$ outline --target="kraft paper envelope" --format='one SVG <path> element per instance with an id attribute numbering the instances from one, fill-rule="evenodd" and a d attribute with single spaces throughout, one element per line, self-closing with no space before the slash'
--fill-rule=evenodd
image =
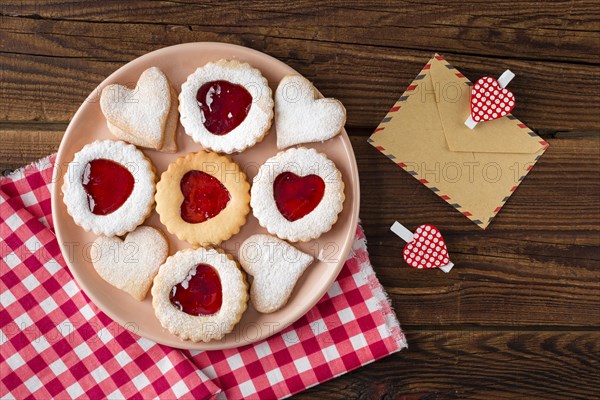
<path id="1" fill-rule="evenodd" d="M 549 145 L 512 115 L 491 121 L 479 123 L 472 131 L 463 124 L 470 114 L 470 92 L 472 84 L 469 80 L 440 56 L 435 54 L 392 108 L 369 139 L 371 144 L 483 229 L 486 228 Z"/>

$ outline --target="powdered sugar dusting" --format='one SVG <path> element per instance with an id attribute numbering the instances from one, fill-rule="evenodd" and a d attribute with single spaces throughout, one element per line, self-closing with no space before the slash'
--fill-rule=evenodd
<path id="1" fill-rule="evenodd" d="M 318 253 L 317 258 L 318 260 L 323 262 L 327 261 L 327 258 L 324 253 L 325 251 L 325 249 L 323 248 L 321 248 Z"/>
<path id="2" fill-rule="evenodd" d="M 188 289 L 190 280 L 196 275 L 197 270 L 196 268 L 192 268 L 189 272 L 186 278 L 181 283 L 181 284 L 184 289 Z M 174 285 L 172 293 L 175 294 L 176 290 L 176 288 Z"/>
<path id="3" fill-rule="evenodd" d="M 301 148 L 293 148 L 282 152 L 267 160 L 260 168 L 253 181 L 253 185 L 251 189 L 251 205 L 253 212 L 259 223 L 271 233 L 283 239 L 294 242 L 299 241 L 306 241 L 317 238 L 322 234 L 330 230 L 342 209 L 345 197 L 344 192 L 344 184 L 340 173 L 333 162 L 324 155 L 313 149 Z M 278 174 L 289 171 L 301 176 L 315 174 L 321 177 L 326 185 L 323 197 L 319 204 L 310 213 L 295 221 L 289 221 L 278 211 L 273 192 L 273 183 Z"/>
<path id="4" fill-rule="evenodd" d="M 313 257 L 297 249 L 284 241 L 269 235 L 257 234 L 251 236 L 241 244 L 238 256 L 240 263 L 246 272 L 254 276 L 250 296 L 252 303 L 257 311 L 264 313 L 271 313 L 283 307 L 287 302 L 299 278 L 313 261 Z"/>
<path id="5" fill-rule="evenodd" d="M 153 305 L 157 317 L 163 326 L 175 335 L 185 340 L 202 341 L 218 340 L 231 331 L 239 321 L 247 306 L 248 296 L 248 287 L 244 275 L 235 261 L 225 254 L 215 249 L 201 247 L 197 249 L 188 249 L 180 251 L 169 257 L 161 267 L 152 287 Z M 221 281 L 222 293 L 222 307 L 216 314 L 194 316 L 181 311 L 171 303 L 169 296 L 174 286 L 190 278 L 190 270 L 195 270 L 197 265 L 201 263 L 210 265 L 217 273 Z"/>
<path id="6" fill-rule="evenodd" d="M 346 120 L 346 111 L 341 102 L 332 98 L 317 98 L 321 96 L 313 86 L 311 82 L 299 75 L 291 75 L 283 78 L 279 84 L 275 94 L 275 120 L 277 136 L 277 148 L 283 149 L 297 144 L 324 141 L 334 137 L 341 132 Z"/>
<path id="7" fill-rule="evenodd" d="M 101 277 L 110 284 L 128 293 L 133 297 L 140 301 L 144 299 L 160 266 L 165 260 L 168 255 L 168 243 L 162 232 L 155 228 L 147 226 L 141 226 L 127 235 L 123 241 L 117 237 L 109 237 L 101 236 L 96 239 L 90 249 L 90 256 L 93 266 Z"/>
<path id="8" fill-rule="evenodd" d="M 177 152 L 176 133 L 179 117 L 177 94 L 171 86 L 171 91 L 170 95 L 172 104 L 165 124 L 163 140 L 159 145 L 154 144 L 150 139 L 138 136 L 123 130 L 107 121 L 107 126 L 110 132 L 118 139 L 122 140 L 140 147 L 144 147 L 153 149 L 168 153 L 173 153 Z"/>
<path id="9" fill-rule="evenodd" d="M 87 231 L 91 231 L 98 235 L 112 236 L 117 235 L 122 235 L 134 229 L 144 221 L 149 214 L 154 203 L 155 181 L 154 168 L 142 152 L 131 145 L 121 141 L 105 140 L 103 141 L 96 141 L 83 147 L 69 164 L 65 175 L 62 189 L 63 193 L 63 200 L 69 213 L 77 224 Z M 89 162 L 96 159 L 108 159 L 120 164 L 132 174 L 135 180 L 134 188 L 128 199 L 115 211 L 106 215 L 96 215 L 91 212 L 88 203 L 88 197 L 82 184 L 83 173 Z"/>
<path id="10" fill-rule="evenodd" d="M 176 102 L 175 98 L 171 99 L 171 86 L 165 74 L 158 67 L 151 67 L 142 73 L 134 90 L 118 84 L 107 85 L 102 91 L 100 99 L 100 104 L 102 111 L 109 122 L 123 131 L 140 136 L 149 142 L 155 148 L 160 148 L 163 142 L 164 130 L 172 102 Z"/>

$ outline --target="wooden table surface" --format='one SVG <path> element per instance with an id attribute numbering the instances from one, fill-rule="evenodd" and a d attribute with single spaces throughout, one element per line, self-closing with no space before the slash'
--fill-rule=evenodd
<path id="1" fill-rule="evenodd" d="M 390 296 L 411 348 L 299 394 L 297 398 L 516 398 L 526 397 L 552 399 L 597 397 L 600 390 L 600 7 L 597 0 L 517 1 L 372 2 L 365 0 L 350 0 L 343 2 L 274 1 L 188 4 L 184 1 L 137 2 L 109 1 L 85 4 L 72 0 L 36 2 L 2 0 L 0 7 L 0 170 L 11 170 L 56 150 L 71 116 L 95 86 L 118 67 L 145 53 L 168 45 L 198 41 L 224 41 L 258 49 L 287 63 L 313 81 L 325 95 L 341 99 L 348 111 L 347 127 L 357 156 L 361 180 L 362 204 L 360 212 L 375 270 Z M 498 75 L 508 67 L 518 75 L 509 87 L 518 99 L 515 114 L 550 143 L 550 147 L 487 230 L 483 231 L 366 143 L 367 137 L 433 53 L 437 51 L 473 80 L 485 74 Z M 446 237 L 456 268 L 450 273 L 414 270 L 400 263 L 402 243 L 388 229 L 395 219 L 412 229 L 425 221 L 437 225 Z"/>

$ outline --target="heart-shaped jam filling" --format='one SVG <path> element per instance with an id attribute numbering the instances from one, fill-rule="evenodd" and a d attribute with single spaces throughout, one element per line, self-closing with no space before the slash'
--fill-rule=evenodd
<path id="1" fill-rule="evenodd" d="M 215 314 L 220 310 L 222 303 L 222 288 L 220 278 L 214 268 L 207 264 L 199 264 L 190 270 L 185 280 L 173 287 L 169 296 L 171 303 L 181 311 L 193 316 Z"/>
<path id="2" fill-rule="evenodd" d="M 180 214 L 182 219 L 188 223 L 200 223 L 212 218 L 221 212 L 227 205 L 230 199 L 230 194 L 224 185 L 217 179 L 211 175 L 201 171 L 195 170 L 191 170 L 183 176 L 180 183 L 180 188 L 185 200 L 181 204 Z"/>
<path id="3" fill-rule="evenodd" d="M 203 118 L 203 123 L 207 130 L 213 134 L 218 135 L 225 135 L 241 124 L 248 114 L 252 104 L 252 96 L 244 86 L 221 80 L 204 83 L 199 89 L 196 95 L 196 99 L 200 108 Z"/>
<path id="4" fill-rule="evenodd" d="M 134 178 L 127 168 L 116 162 L 106 159 L 93 159 L 85 167 L 82 176 L 82 184 L 84 189 L 87 194 L 89 208 L 92 213 L 98 215 L 106 215 L 111 213 L 118 209 L 128 199 L 134 188 Z"/>
<path id="5" fill-rule="evenodd" d="M 323 197 L 325 188 L 325 184 L 322 178 L 317 175 L 309 175 L 301 177 L 291 172 L 283 172 L 276 177 L 273 187 L 274 193 L 274 198 L 278 209 L 283 216 L 288 220 L 293 222 L 303 217 L 308 214 L 319 204 Z"/>

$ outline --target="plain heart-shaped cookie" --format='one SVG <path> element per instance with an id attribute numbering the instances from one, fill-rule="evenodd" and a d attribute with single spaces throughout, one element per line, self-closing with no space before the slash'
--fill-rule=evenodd
<path id="1" fill-rule="evenodd" d="M 108 128 L 115 137 L 140 147 L 150 148 L 153 149 L 168 153 L 176 153 L 178 149 L 176 139 L 176 134 L 179 118 L 177 99 L 177 94 L 171 87 L 171 98 L 172 102 L 165 126 L 163 140 L 158 147 L 153 145 L 148 139 L 133 134 L 123 130 L 107 121 Z"/>
<path id="2" fill-rule="evenodd" d="M 161 148 L 163 142 L 165 127 L 171 107 L 171 87 L 169 81 L 162 71 L 154 66 L 142 72 L 134 90 L 119 84 L 112 84 L 105 87 L 102 91 L 100 102 L 101 109 L 108 122 L 123 131 L 141 138 L 153 148 Z"/>
<path id="3" fill-rule="evenodd" d="M 450 263 L 446 245 L 440 232 L 434 225 L 426 224 L 418 227 L 415 231 L 412 240 L 404 247 L 403 255 L 406 262 L 413 268 L 442 268 Z"/>
<path id="4" fill-rule="evenodd" d="M 239 252 L 239 261 L 243 268 L 248 274 L 254 276 L 250 291 L 250 299 L 255 309 L 262 313 L 271 313 L 283 307 L 287 302 L 298 280 L 305 270 L 313 261 L 313 257 L 295 248 L 284 241 L 269 235 L 257 234 L 251 236 L 242 243 Z"/>
<path id="5" fill-rule="evenodd" d="M 99 275 L 108 283 L 128 293 L 137 300 L 142 301 L 145 297 L 160 266 L 165 260 L 168 254 L 168 243 L 162 232 L 157 229 L 146 226 L 142 226 L 131 232 L 122 240 L 117 237 L 109 237 L 101 236 L 96 239 L 91 247 L 90 256 L 94 267 Z"/>
<path id="6" fill-rule="evenodd" d="M 277 148 L 282 149 L 302 143 L 325 141 L 339 134 L 345 124 L 346 116 L 346 110 L 340 101 L 332 98 L 322 98 L 313 86 L 310 81 L 299 75 L 291 75 L 283 78 L 279 84 L 275 94 L 275 120 L 277 136 Z"/>
<path id="7" fill-rule="evenodd" d="M 497 80 L 491 77 L 483 77 L 476 81 L 471 90 L 470 102 L 471 112 L 471 118 L 476 122 L 488 121 L 500 118 L 509 114 L 515 108 L 515 99 L 513 93 L 507 89 L 503 88 Z"/>

